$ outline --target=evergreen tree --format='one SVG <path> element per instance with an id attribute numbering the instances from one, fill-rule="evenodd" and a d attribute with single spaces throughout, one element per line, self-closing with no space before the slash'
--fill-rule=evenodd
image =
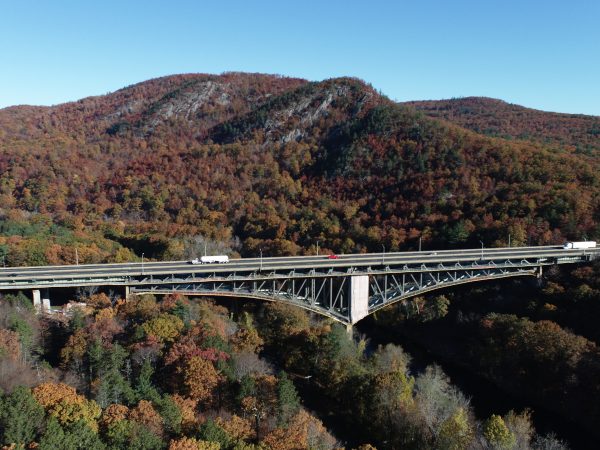
<path id="1" fill-rule="evenodd" d="M 13 444 L 21 445 L 25 445 L 35 440 L 41 423 L 44 417 L 44 409 L 35 399 L 28 388 L 19 385 L 12 393 L 0 401 L 0 436 L 1 442 L 7 445 Z"/>
<path id="2" fill-rule="evenodd" d="M 152 380 L 154 369 L 149 359 L 145 359 L 140 369 L 135 388 L 135 393 L 137 400 L 148 400 L 156 403 L 156 402 L 160 401 L 160 395 L 153 383 Z"/>
<path id="3" fill-rule="evenodd" d="M 163 420 L 164 429 L 169 435 L 174 436 L 179 435 L 181 432 L 182 416 L 181 411 L 177 405 L 169 395 L 165 395 L 156 403 L 157 409 Z"/>
<path id="4" fill-rule="evenodd" d="M 292 381 L 288 377 L 285 371 L 281 371 L 279 375 L 277 389 L 277 403 L 278 425 L 281 426 L 286 426 L 291 418 L 298 412 L 300 405 L 298 394 Z"/>

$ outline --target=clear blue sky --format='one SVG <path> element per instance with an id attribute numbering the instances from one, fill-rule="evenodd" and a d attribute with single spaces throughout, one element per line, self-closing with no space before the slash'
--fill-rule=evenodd
<path id="1" fill-rule="evenodd" d="M 317 80 L 344 75 L 360 77 L 397 101 L 472 96 L 488 96 L 544 110 L 600 115 L 600 1 L 596 0 L 409 0 L 322 1 L 251 0 L 217 1 L 151 0 L 0 0 L 0 107 L 17 104 L 48 105 L 103 94 L 146 79 L 175 73 L 241 71 L 283 74 Z"/>

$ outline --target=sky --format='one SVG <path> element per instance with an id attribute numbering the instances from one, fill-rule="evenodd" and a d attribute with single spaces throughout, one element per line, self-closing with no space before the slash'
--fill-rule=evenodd
<path id="1" fill-rule="evenodd" d="M 107 93 L 150 78 L 179 73 L 220 73 L 230 71 L 270 73 L 319 80 L 340 76 L 358 76 L 392 99 L 397 101 L 439 99 L 472 96 L 488 96 L 540 110 L 600 115 L 600 0 L 395 0 L 342 1 L 230 0 L 213 1 L 157 0 L 0 0 L 0 108 L 20 104 L 51 105 Z"/>

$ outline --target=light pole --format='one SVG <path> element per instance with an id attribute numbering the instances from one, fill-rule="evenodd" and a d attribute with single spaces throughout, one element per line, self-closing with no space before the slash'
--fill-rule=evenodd
<path id="1" fill-rule="evenodd" d="M 419 240 L 419 252 L 421 251 L 422 245 L 422 238 L 420 235 Z"/>
<path id="2" fill-rule="evenodd" d="M 142 272 L 142 276 L 144 273 L 144 253 L 142 253 L 141 258 L 141 262 L 142 268 L 141 266 Z"/>
<path id="3" fill-rule="evenodd" d="M 262 255 L 262 248 L 258 249 L 260 250 L 260 271 L 262 271 L 263 264 Z"/>
<path id="4" fill-rule="evenodd" d="M 78 264 L 78 250 L 79 249 L 75 248 L 76 264 L 77 266 Z"/>
<path id="5" fill-rule="evenodd" d="M 317 240 L 316 243 L 316 256 L 320 255 L 319 254 L 319 240 Z"/>
<path id="6" fill-rule="evenodd" d="M 481 258 L 483 261 L 484 249 L 484 245 L 483 241 L 480 240 L 481 246 Z"/>
<path id="7" fill-rule="evenodd" d="M 382 265 L 384 265 L 385 261 L 385 247 L 383 243 L 382 245 L 383 252 L 382 255 Z"/>
<path id="8" fill-rule="evenodd" d="M 511 234 L 509 234 L 508 237 L 508 246 L 510 249 L 511 245 Z"/>

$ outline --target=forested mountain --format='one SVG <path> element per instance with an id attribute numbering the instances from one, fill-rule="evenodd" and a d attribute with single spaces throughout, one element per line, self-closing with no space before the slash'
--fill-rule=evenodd
<path id="1" fill-rule="evenodd" d="M 596 156 L 600 155 L 600 117 L 577 114 L 566 114 L 547 112 L 527 108 L 495 99 L 482 97 L 466 97 L 448 100 L 430 101 L 415 101 L 406 103 L 425 113 L 430 117 L 444 119 L 463 127 L 485 135 L 501 137 L 507 139 L 527 140 L 540 143 L 548 146 L 562 148 L 568 151 Z"/>
<path id="2" fill-rule="evenodd" d="M 13 107 L 0 110 L 0 203 L 2 210 L 0 249 L 10 265 L 73 262 L 75 245 L 85 262 L 133 259 L 133 252 L 156 258 L 183 258 L 186 237 L 200 235 L 217 241 L 238 242 L 237 251 L 246 255 L 255 253 L 259 245 L 270 254 L 298 254 L 310 250 L 317 240 L 327 249 L 342 252 L 374 250 L 384 244 L 388 250 L 413 248 L 420 237 L 430 247 L 479 245 L 479 239 L 492 246 L 505 242 L 510 233 L 514 243 L 557 243 L 564 239 L 597 235 L 600 210 L 598 159 L 551 145 L 487 137 L 418 113 L 412 106 L 395 104 L 358 79 L 342 78 L 316 82 L 266 75 L 233 73 L 221 75 L 181 75 L 151 80 L 110 94 L 52 107 Z M 577 140 L 576 128 L 568 139 Z"/>
<path id="3" fill-rule="evenodd" d="M 51 107 L 17 106 L 0 110 L 0 255 L 7 266 L 84 262 L 131 261 L 142 255 L 155 259 L 190 259 L 209 244 L 209 251 L 247 256 L 314 253 L 317 239 L 323 251 L 346 252 L 407 250 L 421 243 L 427 248 L 506 245 L 510 234 L 512 245 L 562 243 L 565 239 L 600 238 L 600 138 L 597 117 L 543 113 L 494 100 L 473 98 L 441 102 L 394 103 L 360 80 L 342 77 L 318 82 L 269 75 L 230 73 L 221 75 L 177 75 L 143 82 L 109 94 Z M 416 363 L 390 340 L 405 337 L 429 350 L 443 362 L 458 365 L 507 392 L 576 424 L 584 449 L 598 432 L 600 353 L 596 321 L 600 308 L 600 266 L 548 270 L 542 287 L 521 281 L 464 288 L 412 299 L 365 320 L 365 332 L 386 338 L 378 348 L 364 336 L 352 338 L 342 327 L 283 304 L 233 303 L 232 309 L 175 295 L 122 299 L 110 292 L 78 292 L 82 305 L 61 316 L 33 315 L 29 298 L 16 293 L 0 297 L 0 444 L 40 448 L 139 449 L 330 449 L 345 444 L 364 450 L 379 448 L 438 449 L 566 449 L 554 435 L 534 429 L 536 410 L 478 412 L 438 366 Z"/>

